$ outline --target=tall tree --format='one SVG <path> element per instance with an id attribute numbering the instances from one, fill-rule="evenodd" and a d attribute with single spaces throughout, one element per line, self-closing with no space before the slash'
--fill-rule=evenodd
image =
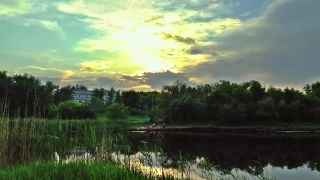
<path id="1" fill-rule="evenodd" d="M 138 108 L 139 102 L 139 96 L 137 92 L 133 90 L 128 90 L 130 91 L 122 91 L 121 95 L 122 97 L 122 102 L 123 102 L 125 106 L 127 106 L 131 108 Z"/>
<path id="2" fill-rule="evenodd" d="M 73 98 L 72 93 L 73 95 L 74 87 L 72 87 L 69 83 L 69 85 L 61 87 L 62 88 L 57 88 L 54 94 L 54 103 L 57 105 L 62 102 L 72 100 Z"/>
<path id="3" fill-rule="evenodd" d="M 303 89 L 305 92 L 305 93 L 316 97 L 320 99 L 320 83 L 318 80 L 317 82 L 310 84 L 312 85 L 307 84 Z"/>
<path id="4" fill-rule="evenodd" d="M 76 84 L 76 86 L 74 86 L 74 89 L 77 90 L 83 90 L 87 91 L 88 89 L 86 86 L 82 85 Z"/>
<path id="5" fill-rule="evenodd" d="M 115 100 L 114 99 L 115 103 L 120 103 L 121 101 L 121 95 L 120 90 L 118 90 L 116 91 Z"/>
<path id="6" fill-rule="evenodd" d="M 111 86 L 110 90 L 106 90 L 107 94 L 107 99 L 108 97 L 106 104 L 108 106 L 112 104 L 115 100 L 116 95 L 116 91 L 113 86 L 112 88 Z"/>
<path id="7" fill-rule="evenodd" d="M 102 100 L 105 94 L 106 90 L 107 89 L 105 89 L 101 87 L 102 88 L 94 88 L 93 93 L 93 97 L 94 97 L 98 98 Z"/>

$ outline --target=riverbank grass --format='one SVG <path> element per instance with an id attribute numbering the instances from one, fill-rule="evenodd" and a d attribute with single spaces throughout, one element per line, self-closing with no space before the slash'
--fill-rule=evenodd
<path id="1" fill-rule="evenodd" d="M 133 168 L 127 167 L 118 167 L 114 165 L 107 162 L 97 162 L 89 163 L 78 161 L 80 162 L 60 163 L 51 162 L 37 163 L 31 164 L 27 166 L 18 166 L 2 169 L 0 169 L 0 180 L 22 179 L 27 180 L 50 179 L 54 179 L 75 180 L 73 179 L 82 180 L 105 180 L 110 179 L 114 180 L 118 179 L 125 180 L 153 180 L 157 179 L 162 180 L 173 180 L 173 178 L 168 176 L 158 177 L 157 178 L 144 174 L 139 170 Z"/>

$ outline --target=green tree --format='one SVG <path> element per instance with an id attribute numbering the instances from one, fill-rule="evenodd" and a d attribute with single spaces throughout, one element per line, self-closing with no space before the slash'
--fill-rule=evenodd
<path id="1" fill-rule="evenodd" d="M 268 98 L 258 101 L 257 105 L 258 109 L 256 112 L 256 116 L 260 119 L 258 120 L 274 120 L 279 119 L 279 115 L 277 111 L 276 112 L 276 107 L 272 98 L 268 97 Z"/>
<path id="2" fill-rule="evenodd" d="M 232 96 L 233 88 L 234 84 L 232 84 L 228 81 L 218 81 L 220 82 L 214 84 L 210 93 L 207 95 L 206 100 L 206 104 L 207 108 L 206 108 L 208 120 L 217 120 L 221 119 L 221 107 L 225 105 L 228 109 L 227 104 L 231 106 L 232 106 L 231 103 L 233 99 Z"/>
<path id="3" fill-rule="evenodd" d="M 298 121 L 301 108 L 300 110 L 300 101 L 298 100 L 293 101 L 288 104 L 287 104 L 285 100 L 281 100 L 279 103 L 278 108 L 277 107 L 279 115 L 282 121 Z"/>
<path id="4" fill-rule="evenodd" d="M 10 88 L 13 82 L 13 78 L 10 76 L 8 76 L 7 71 L 0 71 L 0 97 L 3 98 L 7 98 L 9 97 L 5 97 L 9 94 L 9 90 L 11 90 L 11 88 Z"/>
<path id="5" fill-rule="evenodd" d="M 87 91 L 88 89 L 86 86 L 82 85 L 76 84 L 76 86 L 74 86 L 74 89 L 77 90 L 82 90 Z"/>
<path id="6" fill-rule="evenodd" d="M 155 122 L 159 119 L 164 119 L 163 116 L 164 118 L 164 113 L 162 109 L 158 107 L 160 106 L 156 105 L 154 106 L 152 106 L 152 107 L 149 114 L 150 120 L 151 123 Z"/>
<path id="7" fill-rule="evenodd" d="M 286 103 L 289 104 L 295 100 L 295 98 L 299 96 L 300 92 L 296 90 L 293 88 L 289 89 L 288 87 L 284 89 L 284 94 L 283 92 L 284 97 L 283 97 Z"/>
<path id="8" fill-rule="evenodd" d="M 311 85 L 307 84 L 304 88 L 303 86 L 303 90 L 304 90 L 306 94 L 316 97 L 320 99 L 320 82 L 318 81 L 314 83 L 312 83 Z"/>
<path id="9" fill-rule="evenodd" d="M 40 86 L 38 92 L 37 98 L 38 102 L 38 106 L 41 106 L 43 110 L 42 111 L 38 116 L 44 115 L 43 116 L 43 117 L 47 117 L 49 108 L 50 105 L 54 104 L 54 93 L 58 88 L 58 86 L 53 83 L 54 82 L 48 81 L 45 84 L 45 85 Z"/>
<path id="10" fill-rule="evenodd" d="M 111 86 L 110 90 L 105 91 L 107 92 L 107 94 L 108 98 L 106 104 L 106 106 L 108 106 L 112 104 L 115 100 L 116 95 L 116 91 L 113 86 L 112 88 Z"/>
<path id="11" fill-rule="evenodd" d="M 119 103 L 121 103 L 121 95 L 120 90 L 117 90 L 116 93 L 114 102 Z"/>
<path id="12" fill-rule="evenodd" d="M 104 101 L 94 96 L 93 96 L 90 101 L 89 105 L 92 110 L 96 113 L 103 113 L 105 112 L 105 108 Z"/>
<path id="13" fill-rule="evenodd" d="M 235 111 L 232 106 L 231 104 L 223 104 L 221 107 L 220 105 L 217 111 L 217 119 L 222 122 L 231 122 L 233 119 L 235 115 Z"/>
<path id="14" fill-rule="evenodd" d="M 209 95 L 212 90 L 212 89 L 211 85 L 207 84 L 204 85 L 200 84 L 202 85 L 197 85 L 196 88 L 196 95 L 197 93 L 196 97 L 199 98 L 200 102 L 204 102 L 205 101 L 207 96 Z"/>
<path id="15" fill-rule="evenodd" d="M 106 90 L 105 89 L 101 87 L 102 88 L 94 88 L 92 96 L 100 99 L 103 100 L 103 98 L 105 94 Z"/>
<path id="16" fill-rule="evenodd" d="M 273 100 L 276 106 L 277 105 L 278 105 L 280 101 L 284 99 L 284 94 L 282 90 L 279 88 L 271 87 L 267 89 L 266 95 L 267 97 L 271 97 Z"/>
<path id="17" fill-rule="evenodd" d="M 140 98 L 139 93 L 133 90 L 128 90 L 130 91 L 122 91 L 121 95 L 122 99 L 122 103 L 126 106 L 129 107 L 130 113 L 130 114 L 135 115 L 139 115 L 139 110 L 142 108 L 140 102 Z"/>
<path id="18" fill-rule="evenodd" d="M 199 99 L 192 98 L 191 96 L 186 94 L 187 95 L 182 96 L 181 98 L 175 99 L 170 103 L 169 108 L 170 118 L 171 122 L 186 122 L 199 121 L 203 119 L 202 117 L 203 113 L 204 105 L 202 105 L 199 101 Z"/>
<path id="19" fill-rule="evenodd" d="M 260 82 L 254 80 L 250 80 L 252 81 L 243 84 L 243 86 L 248 88 L 252 95 L 252 99 L 254 103 L 256 103 L 261 100 L 262 100 L 263 96 L 264 98 L 265 92 L 265 88 L 263 88 L 261 84 L 260 83 Z"/>
<path id="20" fill-rule="evenodd" d="M 115 103 L 111 104 L 111 105 L 107 107 L 106 112 L 106 117 L 112 120 L 122 120 L 127 119 L 129 111 L 128 107 L 127 107 L 122 103 Z"/>
<path id="21" fill-rule="evenodd" d="M 72 100 L 68 101 L 66 101 L 59 103 L 59 105 L 57 107 L 58 114 L 60 119 L 66 119 L 64 120 L 71 119 L 96 119 L 95 113 L 93 112 L 87 104 L 81 104 L 77 103 Z M 54 108 L 51 110 L 55 110 Z"/>
<path id="22" fill-rule="evenodd" d="M 186 92 L 187 91 L 187 87 L 186 83 L 182 82 L 183 81 L 176 80 L 173 85 L 164 85 L 162 89 L 162 91 L 170 94 L 173 99 L 182 97 Z"/>
<path id="23" fill-rule="evenodd" d="M 68 101 L 72 100 L 73 98 L 72 93 L 73 95 L 74 87 L 72 87 L 69 83 L 69 85 L 61 87 L 61 88 L 58 87 L 54 93 L 53 97 L 54 99 L 54 103 L 57 105 L 61 103 L 61 102 Z"/>
<path id="24" fill-rule="evenodd" d="M 22 75 L 20 74 L 8 75 L 6 71 L 0 71 L 0 100 L 5 101 L 8 107 L 9 111 L 9 116 L 18 116 L 20 117 L 29 116 L 46 117 L 47 113 L 48 106 L 53 103 L 53 93 L 57 87 L 56 85 L 49 81 L 43 84 L 37 79 L 33 76 L 29 75 L 26 73 Z"/>
<path id="25" fill-rule="evenodd" d="M 308 94 L 306 95 L 301 97 L 300 100 L 300 107 L 301 109 L 300 120 L 307 121 L 319 121 L 320 119 L 320 99 L 310 94 L 308 96 Z"/>
<path id="26" fill-rule="evenodd" d="M 53 104 L 52 104 L 50 105 L 49 105 L 48 109 L 48 113 L 47 118 L 50 119 L 58 119 L 59 117 L 59 111 L 57 106 Z"/>
<path id="27" fill-rule="evenodd" d="M 16 74 L 12 76 L 12 81 L 7 90 L 10 101 L 10 116 L 18 116 L 22 117 L 29 116 L 45 116 L 45 110 L 51 102 L 50 103 L 50 99 L 41 99 L 44 97 L 50 96 L 50 92 L 42 85 L 40 81 L 33 76 L 26 73 L 22 75 Z"/>
<path id="28" fill-rule="evenodd" d="M 247 120 L 246 107 L 246 105 L 244 104 L 240 104 L 234 102 L 234 101 L 230 103 L 231 104 L 226 103 L 220 106 L 219 107 L 217 111 L 217 116 L 216 116 L 218 121 L 223 122 L 232 123 L 237 124 L 242 123 Z"/>

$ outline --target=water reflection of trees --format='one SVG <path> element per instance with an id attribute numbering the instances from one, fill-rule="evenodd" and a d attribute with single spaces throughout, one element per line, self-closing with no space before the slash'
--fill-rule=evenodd
<path id="1" fill-rule="evenodd" d="M 222 173 L 227 173 L 236 168 L 247 171 L 252 174 L 259 174 L 263 172 L 263 168 L 270 164 L 274 167 L 287 167 L 288 169 L 297 168 L 306 165 L 311 169 L 320 171 L 320 137 L 312 136 L 296 137 L 298 136 L 282 136 L 266 137 L 234 135 L 197 135 L 175 134 L 166 134 L 162 137 L 154 134 L 151 136 L 143 136 L 135 137 L 131 136 L 129 139 L 137 152 L 141 146 L 141 141 L 144 139 L 151 150 L 154 145 L 160 146 L 163 150 L 170 163 L 166 163 L 166 165 L 170 164 L 172 168 L 177 165 L 180 159 L 179 155 L 190 158 L 189 160 L 195 161 L 197 157 L 207 157 L 211 164 L 216 165 L 216 169 Z"/>

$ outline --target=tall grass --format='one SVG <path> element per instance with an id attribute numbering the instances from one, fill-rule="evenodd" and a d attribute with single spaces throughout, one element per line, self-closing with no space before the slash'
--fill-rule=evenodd
<path id="1" fill-rule="evenodd" d="M 75 180 L 73 179 L 82 180 L 115 180 L 119 179 L 124 180 L 159 180 L 163 179 L 168 180 L 174 179 L 171 177 L 163 177 L 157 178 L 143 174 L 141 171 L 135 169 L 121 168 L 115 166 L 104 162 L 87 163 L 79 161 L 81 162 L 72 162 L 67 164 L 63 163 L 58 164 L 51 162 L 44 163 L 38 164 L 32 164 L 28 166 L 24 167 L 19 167 L 11 168 L 5 171 L 0 169 L 0 180 L 22 179 L 27 180 L 50 179 L 54 179 Z"/>
<path id="2" fill-rule="evenodd" d="M 174 170 L 167 169 L 168 160 L 162 148 L 157 146 L 152 149 L 146 147 L 140 151 L 142 155 L 139 159 L 139 163 L 133 161 L 131 156 L 133 152 L 130 144 L 128 144 L 121 133 L 115 135 L 107 131 L 109 130 L 120 130 L 129 125 L 124 122 L 101 121 L 71 120 L 66 121 L 58 120 L 47 120 L 34 117 L 9 119 L 7 103 L 3 101 L 0 104 L 0 179 L 99 179 L 161 179 L 165 180 L 172 179 L 193 179 L 194 163 L 191 158 L 185 157 L 180 153 Z M 217 179 L 217 175 L 206 173 L 206 179 Z M 209 168 L 210 164 L 206 163 L 204 167 Z"/>
<path id="3" fill-rule="evenodd" d="M 0 165 L 5 167 L 19 165 L 26 165 L 35 161 L 44 161 L 53 160 L 55 157 L 55 153 L 58 153 L 60 157 L 64 158 L 71 154 L 74 147 L 84 148 L 92 153 L 96 153 L 101 141 L 97 137 L 96 125 L 94 126 L 92 121 L 64 121 L 58 120 L 52 121 L 41 119 L 34 117 L 18 118 L 9 118 L 8 114 L 9 110 L 7 105 L 7 101 L 0 101 L 0 108 Z M 104 131 L 97 131 L 102 133 Z"/>

